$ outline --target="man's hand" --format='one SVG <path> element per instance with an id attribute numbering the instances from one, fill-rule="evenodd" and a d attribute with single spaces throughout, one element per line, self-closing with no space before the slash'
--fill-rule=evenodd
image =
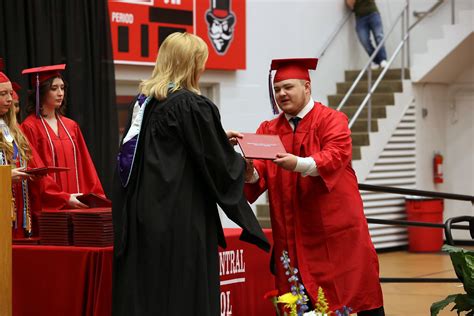
<path id="1" fill-rule="evenodd" d="M 244 178 L 245 182 L 249 182 L 252 178 L 254 173 L 254 169 L 253 160 L 249 159 L 245 159 L 246 165 L 245 173 L 245 177 Z"/>
<path id="2" fill-rule="evenodd" d="M 228 138 L 230 143 L 234 146 L 237 145 L 237 138 L 243 138 L 243 134 L 237 131 L 229 130 L 230 131 L 226 131 L 227 138 Z"/>
<path id="3" fill-rule="evenodd" d="M 277 154 L 277 159 L 273 160 L 273 162 L 282 168 L 289 171 L 293 171 L 296 167 L 297 163 L 297 156 L 287 153 L 280 153 L 282 154 Z"/>

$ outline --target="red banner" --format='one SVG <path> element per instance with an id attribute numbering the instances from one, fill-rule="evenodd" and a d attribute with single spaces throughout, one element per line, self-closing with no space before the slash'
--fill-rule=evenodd
<path id="1" fill-rule="evenodd" d="M 159 46 L 168 35 L 174 32 L 188 32 L 198 35 L 208 44 L 209 50 L 208 69 L 223 69 L 228 70 L 245 69 L 246 65 L 246 0 L 114 0 L 109 0 L 109 10 L 114 59 L 117 64 L 145 64 L 154 65 Z"/>

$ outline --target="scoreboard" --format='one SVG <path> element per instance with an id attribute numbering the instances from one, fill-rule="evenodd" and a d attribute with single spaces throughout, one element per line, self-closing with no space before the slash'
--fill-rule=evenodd
<path id="1" fill-rule="evenodd" d="M 245 69 L 246 65 L 246 0 L 109 0 L 109 10 L 114 60 L 115 64 L 131 64 L 154 65 L 160 45 L 167 36 L 174 32 L 186 32 L 198 35 L 207 43 L 209 50 L 209 58 L 207 64 L 207 69 L 217 69 L 228 70 Z"/>

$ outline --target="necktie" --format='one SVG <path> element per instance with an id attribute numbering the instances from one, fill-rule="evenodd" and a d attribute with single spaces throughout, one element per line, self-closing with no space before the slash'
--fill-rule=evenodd
<path id="1" fill-rule="evenodd" d="M 295 133 L 298 125 L 302 118 L 298 117 L 295 116 L 295 117 L 290 118 L 289 121 L 291 121 L 293 123 L 294 127 L 294 128 L 293 132 Z"/>

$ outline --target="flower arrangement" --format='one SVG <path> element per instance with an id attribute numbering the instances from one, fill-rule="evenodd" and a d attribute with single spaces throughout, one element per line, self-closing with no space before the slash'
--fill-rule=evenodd
<path id="1" fill-rule="evenodd" d="M 280 309 L 278 308 L 278 304 L 284 304 L 284 316 L 328 316 L 332 313 L 329 308 L 329 305 L 325 296 L 324 291 L 320 286 L 318 289 L 316 308 L 312 311 L 308 311 L 309 308 L 307 304 L 309 299 L 305 292 L 305 286 L 299 281 L 297 268 L 291 266 L 291 262 L 287 251 L 283 251 L 280 260 L 285 270 L 285 275 L 288 276 L 288 281 L 291 285 L 290 292 L 278 296 L 278 290 L 273 290 L 268 292 L 264 295 L 264 299 L 270 299 L 274 305 L 277 315 L 280 316 Z M 352 311 L 352 309 L 345 306 L 340 310 L 336 310 L 334 313 L 337 316 L 349 316 Z"/>
<path id="2" fill-rule="evenodd" d="M 305 288 L 299 281 L 298 274 L 298 270 L 296 267 L 292 267 L 290 263 L 291 261 L 288 255 L 288 251 L 283 251 L 280 259 L 285 269 L 285 275 L 289 277 L 288 281 L 291 285 L 290 292 L 285 294 L 278 297 L 277 303 L 285 304 L 285 309 L 290 311 L 290 316 L 297 316 L 301 315 L 309 309 L 306 303 L 309 301 L 309 300 L 305 292 Z"/>

